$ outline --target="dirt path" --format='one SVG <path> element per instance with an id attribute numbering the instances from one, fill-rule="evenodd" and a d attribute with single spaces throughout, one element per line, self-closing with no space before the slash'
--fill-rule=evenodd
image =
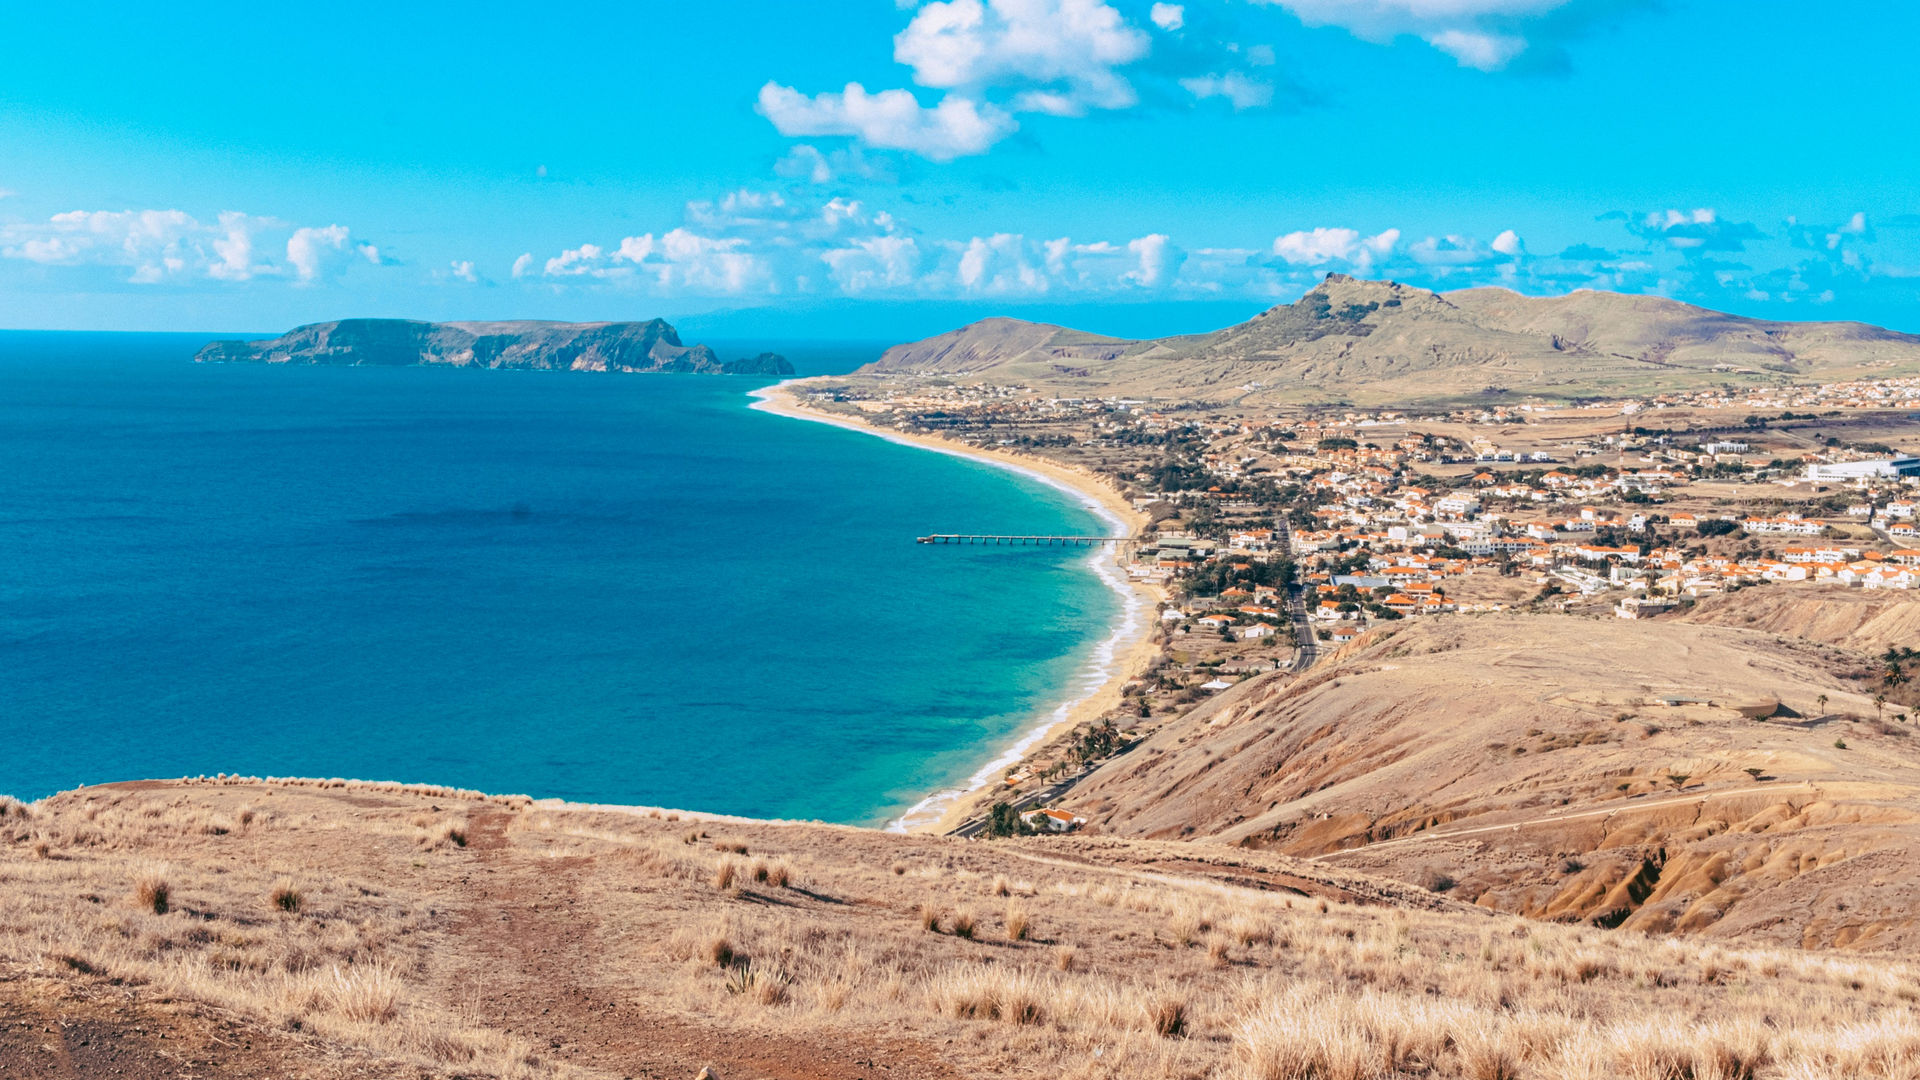
<path id="1" fill-rule="evenodd" d="M 546 858 L 514 850 L 506 831 L 511 815 L 493 811 L 473 818 L 468 840 L 477 857 L 469 905 L 454 923 L 462 954 L 452 971 L 450 997 L 478 1012 L 477 1020 L 533 1043 L 542 1056 L 636 1080 L 690 1080 L 705 1065 L 725 1080 L 843 1080 L 957 1078 L 958 1074 L 918 1045 L 868 1041 L 807 1040 L 777 1033 L 759 1034 L 662 1015 L 642 1000 L 595 983 L 601 919 L 580 897 L 582 881 L 593 872 L 593 856 Z"/>
<path id="2" fill-rule="evenodd" d="M 1523 828 L 1698 803 L 1745 794 L 1785 792 L 1800 789 L 1811 795 L 1817 795 L 1817 789 L 1809 781 L 1797 784 L 1752 786 L 1649 801 L 1626 806 L 1611 806 L 1593 810 L 1564 813 L 1553 811 L 1526 820 L 1447 831 L 1427 831 L 1408 836 L 1379 841 L 1309 857 L 1317 861 L 1363 852 L 1377 852 L 1384 848 L 1494 833 L 1514 832 Z"/>

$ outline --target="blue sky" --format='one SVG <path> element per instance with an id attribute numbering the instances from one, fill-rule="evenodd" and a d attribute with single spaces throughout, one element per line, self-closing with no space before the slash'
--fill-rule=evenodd
<path id="1" fill-rule="evenodd" d="M 448 318 L 678 318 L 702 333 L 902 338 L 1002 310 L 1136 335 L 1207 328 L 1293 298 L 1330 270 L 1449 288 L 1497 284 L 1540 295 L 1587 287 L 1649 292 L 1762 317 L 1862 319 L 1920 332 L 1920 199 L 1915 199 L 1920 84 L 1910 76 L 1920 5 L 1770 0 L 987 0 L 570 4 L 361 4 L 348 1 L 302 12 L 257 5 L 9 5 L 0 15 L 0 193 L 0 327 L 267 331 L 348 314 Z"/>

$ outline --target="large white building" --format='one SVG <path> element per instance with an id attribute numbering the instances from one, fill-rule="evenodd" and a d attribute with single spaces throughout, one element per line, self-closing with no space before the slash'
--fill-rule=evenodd
<path id="1" fill-rule="evenodd" d="M 1808 465 L 1806 479 L 1815 482 L 1848 482 L 1865 479 L 1900 477 L 1920 477 L 1920 457 L 1901 457 L 1896 458 L 1837 463 L 1814 463 Z"/>

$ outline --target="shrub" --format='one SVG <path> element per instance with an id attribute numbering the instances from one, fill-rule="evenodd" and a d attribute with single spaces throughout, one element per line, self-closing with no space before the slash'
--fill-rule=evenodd
<path id="1" fill-rule="evenodd" d="M 951 931 L 955 936 L 965 939 L 973 939 L 976 928 L 975 915 L 968 909 L 963 908 L 955 912 L 951 924 Z"/>
<path id="2" fill-rule="evenodd" d="M 171 890 L 165 876 L 165 868 L 154 868 L 142 872 L 136 879 L 134 885 L 134 900 L 137 906 L 158 915 L 165 915 L 170 908 Z"/>
<path id="3" fill-rule="evenodd" d="M 297 913 L 302 905 L 303 897 L 290 877 L 283 876 L 274 883 L 268 897 L 271 906 L 286 913 Z"/>

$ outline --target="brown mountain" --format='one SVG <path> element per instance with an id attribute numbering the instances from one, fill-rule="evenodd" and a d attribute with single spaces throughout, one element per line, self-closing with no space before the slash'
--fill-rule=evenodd
<path id="1" fill-rule="evenodd" d="M 1300 299 L 1214 333 L 1140 341 L 1106 338 L 1045 324 L 998 317 L 888 351 L 864 373 L 925 372 L 1079 392 L 1199 399 L 1406 401 L 1502 394 L 1566 398 L 1645 392 L 1721 383 L 1827 380 L 1920 372 L 1920 337 L 1859 323 L 1768 321 L 1738 317 L 1657 297 L 1581 291 L 1554 298 L 1530 298 L 1496 287 L 1437 293 L 1391 282 L 1365 281 L 1334 273 Z"/>

